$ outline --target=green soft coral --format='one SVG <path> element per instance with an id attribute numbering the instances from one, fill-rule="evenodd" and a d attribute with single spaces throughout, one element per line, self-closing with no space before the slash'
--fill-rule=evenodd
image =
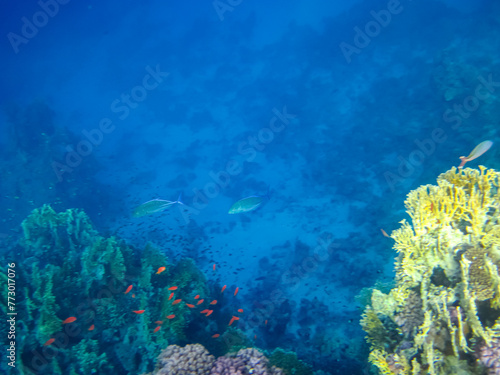
<path id="1" fill-rule="evenodd" d="M 98 354 L 99 352 L 99 343 L 97 340 L 85 339 L 71 348 L 70 355 L 71 361 L 74 365 L 73 369 L 78 374 L 83 375 L 90 374 L 107 373 L 112 370 L 108 363 L 108 359 L 105 353 Z"/>
<path id="2" fill-rule="evenodd" d="M 376 291 L 362 321 L 372 348 L 371 361 L 383 373 L 418 373 L 422 370 L 430 374 L 456 373 L 461 365 L 465 369 L 467 358 L 473 364 L 472 346 L 480 339 L 487 343 L 499 334 L 498 330 L 500 311 L 500 173 L 481 166 L 476 170 L 467 168 L 462 170 L 454 168 L 438 177 L 437 186 L 425 185 L 409 193 L 405 203 L 411 222 L 402 221 L 401 228 L 393 232 L 391 237 L 395 240 L 394 248 L 399 254 L 396 263 L 396 285 L 391 291 L 385 303 L 381 302 L 381 293 Z M 407 354 L 405 365 L 399 367 L 394 365 L 396 353 Z M 414 334 L 404 328 L 411 324 L 407 319 L 420 316 L 423 320 L 412 318 L 418 322 Z M 390 345 L 380 332 L 387 330 L 390 336 L 398 338 L 398 342 Z M 405 304 L 410 296 L 420 303 Z M 400 355 L 399 362 L 404 362 Z"/>
<path id="3" fill-rule="evenodd" d="M 283 370 L 286 375 L 312 375 L 313 371 L 310 367 L 300 360 L 297 357 L 296 353 L 292 352 L 286 351 L 280 348 L 276 348 L 269 357 L 269 366 L 275 366 Z"/>
<path id="4" fill-rule="evenodd" d="M 26 328 L 26 337 L 18 342 L 22 358 L 33 350 L 35 343 L 40 346 L 52 337 L 66 330 L 62 320 L 74 315 L 77 319 L 73 326 L 81 330 L 77 338 L 70 340 L 63 356 L 56 356 L 48 366 L 51 372 L 58 373 L 61 367 L 65 373 L 84 373 L 93 369 L 104 372 L 104 361 L 120 366 L 126 364 L 128 373 L 140 373 L 148 370 L 159 351 L 173 340 L 189 340 L 184 330 L 195 314 L 182 303 L 174 305 L 168 299 L 170 294 L 169 287 L 177 285 L 176 295 L 187 301 L 196 294 L 209 296 L 206 280 L 192 260 L 183 259 L 176 265 L 170 264 L 164 252 L 148 244 L 143 251 L 131 248 L 115 237 L 106 238 L 101 236 L 94 230 L 88 217 L 81 210 L 67 210 L 57 214 L 50 206 L 46 205 L 33 211 L 22 223 L 23 237 L 20 242 L 22 249 L 19 262 L 24 266 L 18 270 L 18 290 L 23 302 L 18 305 Z M 156 326 L 153 322 L 158 320 L 165 321 L 159 332 L 152 333 Z M 117 342 L 103 341 L 103 336 L 118 338 Z M 127 294 L 123 293 L 129 284 L 133 286 L 133 291 Z M 67 361 L 69 356 L 81 356 L 81 360 Z M 177 318 L 168 320 L 165 315 L 175 314 Z M 157 275 L 157 269 L 164 266 L 166 270 Z M 142 314 L 134 314 L 133 310 L 147 310 Z M 89 336 L 100 339 L 95 341 L 89 340 Z M 141 356 L 129 356 L 136 351 Z M 94 323 L 94 331 L 87 330 Z M 107 359 L 103 353 L 108 353 Z"/>

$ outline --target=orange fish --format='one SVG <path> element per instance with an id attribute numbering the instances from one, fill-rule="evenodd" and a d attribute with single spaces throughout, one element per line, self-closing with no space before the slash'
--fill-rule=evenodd
<path id="1" fill-rule="evenodd" d="M 176 315 L 172 314 L 165 317 L 168 319 L 172 319 L 176 317 L 174 316 Z"/>
<path id="2" fill-rule="evenodd" d="M 209 310 L 206 314 L 207 317 L 213 313 L 213 310 Z"/>
<path id="3" fill-rule="evenodd" d="M 212 300 L 214 301 L 210 302 L 210 305 L 214 305 L 217 304 L 217 300 Z"/>
<path id="4" fill-rule="evenodd" d="M 216 265 L 214 262 L 213 267 L 214 272 L 216 269 Z"/>
<path id="5" fill-rule="evenodd" d="M 207 311 L 211 311 L 208 309 L 206 309 L 202 311 L 201 312 L 199 312 L 203 314 L 209 312 Z"/>
<path id="6" fill-rule="evenodd" d="M 154 329 L 154 333 L 158 332 L 159 331 L 161 327 L 159 326 Z"/>
<path id="7" fill-rule="evenodd" d="M 175 305 L 181 302 L 183 300 L 181 299 L 177 299 L 173 301 L 172 304 L 173 305 Z"/>
<path id="8" fill-rule="evenodd" d="M 382 231 L 383 236 L 390 238 L 390 237 L 384 229 L 380 228 L 381 233 Z"/>
<path id="9" fill-rule="evenodd" d="M 173 287 L 168 288 L 168 290 L 173 291 L 178 289 L 178 287 L 177 286 L 173 286 Z"/>
<path id="10" fill-rule="evenodd" d="M 71 323 L 77 320 L 77 318 L 75 317 L 70 317 L 66 319 L 61 323 L 64 324 Z"/>
<path id="11" fill-rule="evenodd" d="M 236 296 L 239 290 L 239 287 L 236 287 L 234 294 L 234 296 Z"/>
<path id="12" fill-rule="evenodd" d="M 202 304 L 204 300 L 205 299 L 202 299 L 198 301 L 197 304 L 198 305 Z"/>
<path id="13" fill-rule="evenodd" d="M 233 325 L 232 324 L 235 320 L 239 320 L 239 317 L 233 316 L 228 325 L 231 326 L 229 325 Z"/>
<path id="14" fill-rule="evenodd" d="M 201 296 L 197 295 L 193 298 L 195 299 L 199 299 L 199 297 Z"/>
<path id="15" fill-rule="evenodd" d="M 224 285 L 221 290 L 221 293 L 225 291 L 223 290 L 225 290 L 227 285 Z"/>
<path id="16" fill-rule="evenodd" d="M 221 335 L 219 334 L 215 334 L 211 337 L 213 338 L 217 338 Z"/>
<path id="17" fill-rule="evenodd" d="M 163 322 L 164 321 L 155 321 L 155 324 L 161 325 Z"/>
<path id="18" fill-rule="evenodd" d="M 245 311 L 243 309 L 239 309 L 237 310 L 239 313 L 243 313 Z"/>
<path id="19" fill-rule="evenodd" d="M 168 300 L 171 300 L 173 298 L 174 294 L 173 292 L 172 292 L 169 297 Z"/>
<path id="20" fill-rule="evenodd" d="M 186 306 L 190 308 L 194 308 L 196 306 L 192 304 L 186 304 Z"/>
<path id="21" fill-rule="evenodd" d="M 88 329 L 89 331 L 93 331 L 95 327 L 93 323 Z"/>
<path id="22" fill-rule="evenodd" d="M 134 313 L 138 314 L 142 314 L 146 311 L 144 310 L 136 310 L 138 311 L 133 311 Z"/>
<path id="23" fill-rule="evenodd" d="M 265 325 L 267 325 L 268 321 L 269 320 L 265 320 Z"/>
<path id="24" fill-rule="evenodd" d="M 52 344 L 55 340 L 55 338 L 52 338 L 50 339 L 43 344 L 43 346 L 48 346 Z"/>
<path id="25" fill-rule="evenodd" d="M 132 294 L 132 298 L 135 298 L 135 294 Z"/>
<path id="26" fill-rule="evenodd" d="M 132 285 L 128 286 L 128 287 L 124 293 L 125 294 L 129 293 L 132 289 L 133 287 L 133 285 Z"/>
<path id="27" fill-rule="evenodd" d="M 159 267 L 158 272 L 157 270 L 156 274 L 159 274 L 163 272 L 164 270 L 165 272 L 166 267 Z"/>

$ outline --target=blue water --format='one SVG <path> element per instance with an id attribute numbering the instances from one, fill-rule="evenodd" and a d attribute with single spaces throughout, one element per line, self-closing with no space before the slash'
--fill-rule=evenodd
<path id="1" fill-rule="evenodd" d="M 0 157 L 1 161 L 0 239 L 6 262 L 16 262 L 20 254 L 21 223 L 32 210 L 48 203 L 58 212 L 77 207 L 86 213 L 103 236 L 114 235 L 140 250 L 149 242 L 175 262 L 190 256 L 212 285 L 239 286 L 238 307 L 254 312 L 268 324 L 242 323 L 239 327 L 255 347 L 271 351 L 277 346 L 294 352 L 315 370 L 333 374 L 366 374 L 368 347 L 359 323 L 363 288 L 391 284 L 395 254 L 391 240 L 382 236 L 380 227 L 390 233 L 406 215 L 404 209 L 405 194 L 421 185 L 435 182 L 437 175 L 456 165 L 482 140 L 498 142 L 500 75 L 500 7 L 496 1 L 331 1 L 208 1 L 40 1 L 4 2 L 1 29 Z M 178 204 L 163 212 L 133 219 L 131 212 L 140 204 L 155 198 L 175 201 L 181 192 L 184 206 Z M 37 344 L 32 327 L 21 330 L 16 361 L 28 367 Z M 229 207 L 240 198 L 268 193 L 270 197 L 256 211 L 228 216 Z M 496 147 L 467 165 L 500 168 Z M 127 374 L 118 357 L 108 356 L 117 373 Z M 64 374 L 69 364 L 60 362 Z M 15 371 L 2 362 L 4 371 Z M 33 373 L 52 373 L 42 368 Z"/>

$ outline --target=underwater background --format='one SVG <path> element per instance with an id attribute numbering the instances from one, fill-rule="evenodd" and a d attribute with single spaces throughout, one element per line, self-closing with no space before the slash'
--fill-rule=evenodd
<path id="1" fill-rule="evenodd" d="M 3 349 L 0 374 L 331 374 L 500 374 L 500 247 L 498 151 L 500 116 L 500 2 L 494 0 L 284 1 L 227 0 L 170 2 L 156 1 L 2 0 L 0 123 L 0 233 L 2 336 Z M 481 155 L 475 147 L 491 140 L 493 145 Z M 463 169 L 457 169 L 464 154 L 471 159 Z"/>

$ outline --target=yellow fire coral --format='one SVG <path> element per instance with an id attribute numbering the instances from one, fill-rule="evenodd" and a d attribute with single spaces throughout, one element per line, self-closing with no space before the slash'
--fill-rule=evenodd
<path id="1" fill-rule="evenodd" d="M 411 219 L 411 224 L 403 219 L 401 227 L 390 235 L 395 241 L 394 249 L 399 253 L 396 262 L 396 285 L 386 298 L 392 304 L 379 304 L 380 298 L 372 299 L 372 306 L 368 307 L 361 324 L 367 333 L 372 349 L 370 360 L 385 374 L 427 374 L 476 373 L 482 371 L 474 353 L 480 345 L 489 345 L 494 338 L 500 338 L 500 173 L 480 166 L 478 170 L 453 168 L 438 177 L 437 186 L 425 185 L 409 193 L 404 205 Z M 390 337 L 381 338 L 380 333 L 385 330 Z M 380 296 L 380 291 L 374 291 L 374 296 Z"/>

